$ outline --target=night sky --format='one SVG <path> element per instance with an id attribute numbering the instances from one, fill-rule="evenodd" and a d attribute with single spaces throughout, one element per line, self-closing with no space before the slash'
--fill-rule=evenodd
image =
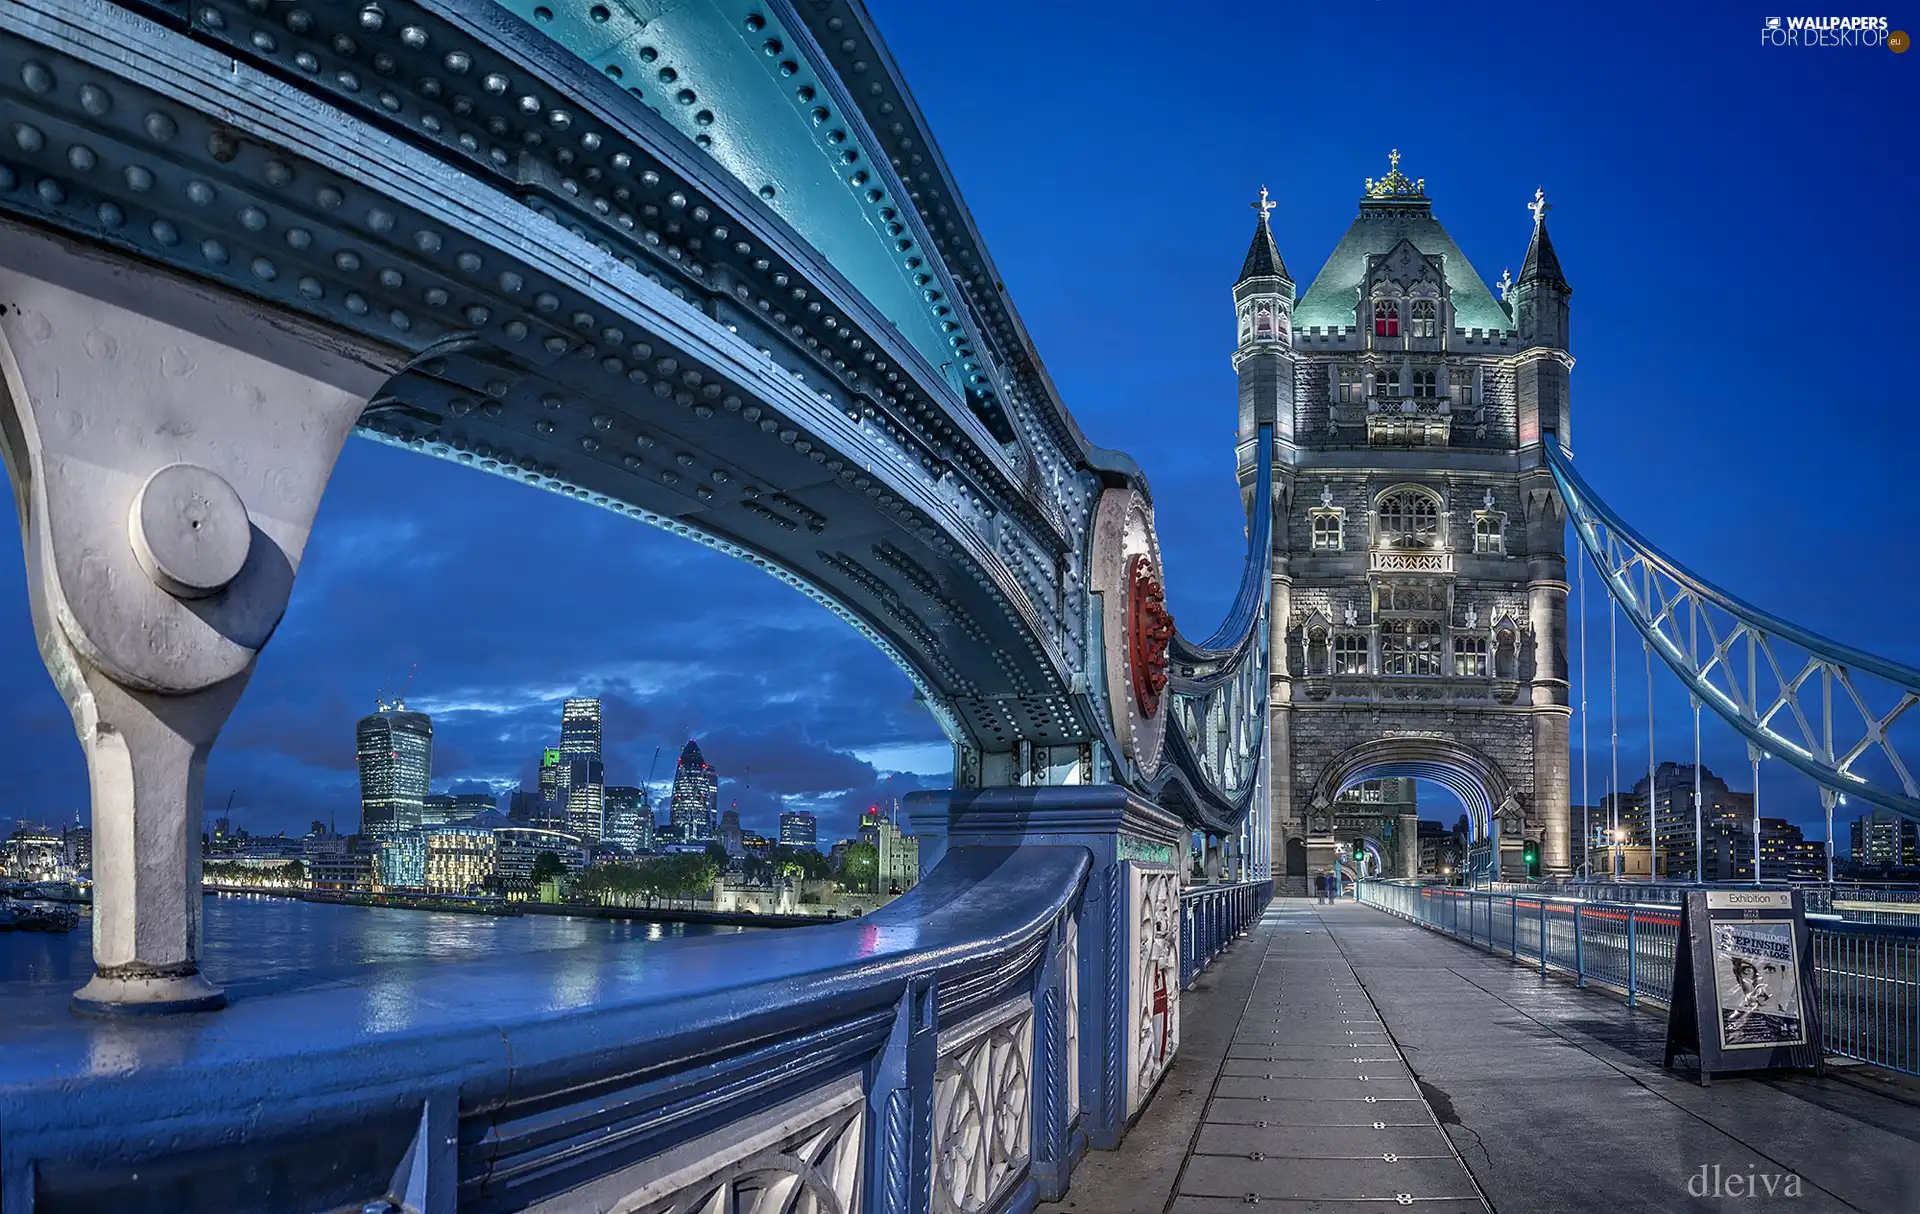
<path id="1" fill-rule="evenodd" d="M 1548 221 L 1573 293 L 1573 446 L 1584 476 L 1643 532 L 1702 575 L 1775 613 L 1889 658 L 1918 663 L 1911 472 L 1916 171 L 1910 146 L 1920 57 L 1876 49 L 1763 49 L 1761 7 L 1083 2 L 870 0 L 1053 377 L 1091 441 L 1133 453 L 1152 478 L 1173 612 L 1190 636 L 1210 632 L 1240 579 L 1243 523 L 1233 477 L 1232 283 L 1254 225 L 1247 203 L 1267 185 L 1282 253 L 1302 290 L 1352 219 L 1364 177 L 1384 175 L 1391 147 L 1486 281 L 1523 261 L 1535 187 L 1555 206 Z M 685 739 L 697 737 L 748 827 L 770 832 L 782 804 L 820 811 L 823 843 L 845 835 L 871 800 L 945 782 L 950 750 L 900 673 L 829 612 L 746 566 L 630 520 L 459 467 L 352 439 L 328 490 L 291 607 L 208 768 L 208 816 L 233 799 L 239 826 L 299 834 L 315 819 L 357 824 L 353 723 L 417 664 L 408 705 L 435 716 L 435 789 L 507 788 L 531 776 L 569 694 L 603 697 L 609 783 L 640 783 L 658 746 L 662 786 Z M 33 644 L 16 531 L 0 546 L 0 817 L 68 821 L 87 801 L 82 754 Z M 1647 728 L 1640 646 L 1622 624 L 1621 770 L 1645 773 Z M 1591 577 L 1593 797 L 1605 763 L 1605 611 Z M 1661 758 L 1691 759 L 1685 698 L 1671 678 L 1656 676 Z M 1820 816 L 1813 786 L 1784 770 L 1765 783 L 1764 806 L 1812 826 Z M 1709 725 L 1706 762 L 1739 789 L 1748 786 L 1744 749 L 1729 729 Z M 1424 817 L 1456 816 L 1427 785 Z"/>

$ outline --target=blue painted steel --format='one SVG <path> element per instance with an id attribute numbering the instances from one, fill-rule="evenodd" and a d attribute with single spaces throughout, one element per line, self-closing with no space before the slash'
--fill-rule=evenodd
<path id="1" fill-rule="evenodd" d="M 60 1003 L 10 1007 L 9 1049 L 0 1052 L 0 1131 L 6 1193 L 36 1175 L 43 1204 L 61 1209 L 62 1195 L 97 1190 L 103 1202 L 179 1171 L 177 1209 L 277 1212 L 338 1206 L 381 1194 L 432 1101 L 457 1110 L 458 1205 L 462 1211 L 508 1210 L 551 1197 L 849 1074 L 870 1075 L 869 1090 L 910 1092 L 911 1191 L 927 1173 L 933 1033 L 1043 981 L 1042 951 L 1080 902 L 1091 868 L 1086 847 L 955 847 L 915 891 L 863 919 L 801 931 L 658 943 L 642 950 L 580 949 L 425 967 L 384 966 L 363 978 L 234 1004 L 215 1020 L 188 1017 L 139 1029 L 69 1017 Z M 235 1166 L 216 1170 L 191 1162 L 216 1149 Z M 884 1123 L 891 1098 L 879 1097 L 874 1116 Z"/>
<path id="2" fill-rule="evenodd" d="M 1482 904 L 1491 918 L 1496 903 L 1510 908 L 1540 906 L 1543 915 L 1565 920 L 1571 926 L 1563 948 L 1553 945 L 1557 933 L 1543 932 L 1539 948 L 1514 952 L 1514 960 L 1571 976 L 1579 986 L 1602 986 L 1624 996 L 1631 1006 L 1646 1000 L 1665 1007 L 1671 998 L 1681 912 L 1675 906 L 1589 901 L 1554 896 L 1485 892 L 1398 882 L 1363 882 L 1359 901 L 1492 951 L 1492 942 L 1479 939 L 1472 926 Z M 1920 1071 L 1920 926 L 1855 923 L 1822 915 L 1809 917 L 1825 1050 L 1914 1075 Z M 1461 904 L 1466 904 L 1468 930 L 1459 929 Z"/>
<path id="3" fill-rule="evenodd" d="M 1268 880 L 1219 886 L 1200 886 L 1183 891 L 1181 899 L 1181 981 L 1183 987 L 1190 987 L 1198 977 L 1233 941 L 1248 931 L 1271 901 L 1273 882 Z"/>
<path id="4" fill-rule="evenodd" d="M 1920 670 L 1881 658 L 1814 633 L 1764 611 L 1693 574 L 1638 533 L 1589 488 L 1551 433 L 1541 444 L 1577 535 L 1603 576 L 1603 585 L 1620 603 L 1627 618 L 1696 697 L 1768 757 L 1781 759 L 1832 793 L 1858 798 L 1911 818 L 1920 819 L 1920 786 L 1895 753 L 1887 730 L 1920 700 Z M 1673 616 L 1679 602 L 1639 602 L 1617 582 L 1634 563 L 1643 566 L 1654 597 L 1669 598 L 1652 581 L 1656 572 L 1697 603 L 1718 608 L 1738 626 L 1723 641 L 1731 648 L 1743 632 L 1748 641 L 1749 684 L 1757 662 L 1751 646 L 1761 645 L 1782 701 L 1762 717 L 1754 704 L 1741 703 L 1731 657 L 1721 653 L 1686 652 L 1657 625 Z M 1884 787 L 1852 770 L 1850 765 L 1876 746 L 1889 758 L 1902 790 Z M 1852 683 L 1853 676 L 1865 673 L 1887 682 L 1899 696 L 1897 706 L 1875 712 Z M 1851 704 L 1863 718 L 1852 750 L 1834 736 L 1834 709 Z M 1800 719 L 1804 746 L 1766 727 L 1780 709 Z M 1799 695 L 1815 669 L 1820 731 L 1802 715 Z M 1806 657 L 1791 653 L 1784 666 L 1772 649 L 1772 640 L 1787 641 L 1805 651 Z M 1716 665 L 1737 690 L 1733 699 L 1707 676 Z M 1615 553 L 1600 532 L 1625 540 L 1626 553 Z M 1837 697 L 1830 686 L 1838 678 L 1846 694 Z"/>

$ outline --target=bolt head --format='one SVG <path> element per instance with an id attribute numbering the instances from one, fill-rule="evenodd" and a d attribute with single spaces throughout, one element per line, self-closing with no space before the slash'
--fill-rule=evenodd
<path id="1" fill-rule="evenodd" d="M 214 471 L 192 464 L 174 463 L 154 471 L 134 498 L 129 519 L 130 539 L 137 561 L 154 583 L 176 597 L 185 599 L 206 598 L 223 590 L 240 574 L 251 548 L 251 524 L 244 503 L 232 486 Z"/>

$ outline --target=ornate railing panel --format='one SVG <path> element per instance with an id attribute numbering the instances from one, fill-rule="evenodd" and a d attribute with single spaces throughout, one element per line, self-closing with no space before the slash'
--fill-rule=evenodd
<path id="1" fill-rule="evenodd" d="M 1819 784 L 1829 807 L 1848 796 L 1920 819 L 1920 713 L 1910 712 L 1920 701 L 1920 671 L 1830 640 L 1770 615 L 1702 579 L 1662 553 L 1612 511 L 1577 473 L 1551 434 L 1543 447 L 1578 537 L 1601 574 L 1603 586 L 1651 648 L 1700 702 L 1740 733 L 1757 753 L 1784 761 Z"/>

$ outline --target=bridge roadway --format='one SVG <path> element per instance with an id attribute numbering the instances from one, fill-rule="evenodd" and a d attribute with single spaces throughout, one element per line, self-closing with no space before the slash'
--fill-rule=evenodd
<path id="1" fill-rule="evenodd" d="M 1696 1085 L 1689 1072 L 1663 1072 L 1664 1011 L 1630 1008 L 1610 994 L 1582 989 L 1365 907 L 1277 899 L 1254 931 L 1206 971 L 1184 1001 L 1181 1052 L 1154 1100 L 1117 1153 L 1093 1152 L 1074 1173 L 1071 1190 L 1044 1214 L 1204 1214 L 1255 1205 L 1287 1211 L 1362 1211 L 1412 1202 L 1424 1214 L 1711 1210 L 1754 1205 L 1805 1211 L 1914 1211 L 1920 1205 L 1920 1082 L 1865 1066 Z M 1747 1175 L 1799 1176 L 1801 1196 L 1746 1199 Z M 1740 1197 L 1692 1196 L 1715 1165 L 1743 1186 Z"/>

